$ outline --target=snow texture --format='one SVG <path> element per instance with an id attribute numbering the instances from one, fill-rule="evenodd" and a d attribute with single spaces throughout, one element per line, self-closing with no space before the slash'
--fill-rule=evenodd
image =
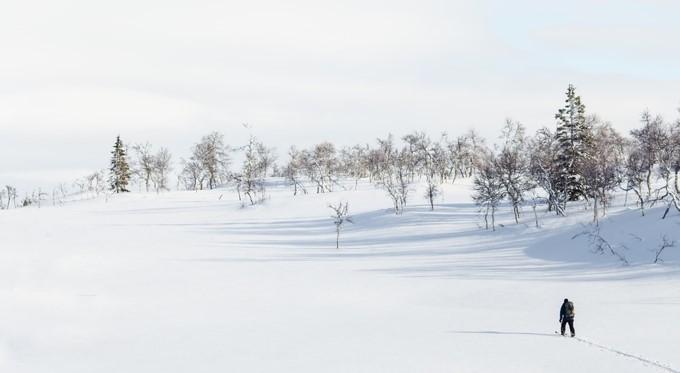
<path id="1" fill-rule="evenodd" d="M 497 232 L 482 229 L 478 208 L 470 201 L 471 183 L 445 185 L 433 212 L 425 199 L 411 201 L 402 216 L 395 215 L 384 192 L 364 183 L 340 192 L 292 196 L 281 180 L 268 180 L 269 198 L 261 205 L 242 208 L 233 191 L 134 193 L 108 198 L 70 202 L 58 207 L 26 208 L 0 212 L 0 369 L 4 372 L 458 372 L 679 372 L 680 246 L 666 248 L 661 263 L 653 264 L 654 251 L 664 237 L 680 241 L 678 213 L 661 220 L 662 208 L 651 209 L 644 218 L 618 195 L 607 218 L 601 221 L 600 235 L 630 260 L 627 267 L 612 255 L 593 253 L 587 238 L 579 233 L 590 229 L 591 214 L 580 202 L 569 206 L 568 217 L 541 216 L 541 228 L 535 228 L 531 211 L 526 207 L 519 225 L 514 224 L 510 206 L 500 206 Z M 326 206 L 347 200 L 354 223 L 344 229 L 341 248 L 335 250 L 335 227 Z M 564 297 L 575 302 L 577 338 L 562 338 L 553 332 L 558 329 L 559 308 Z"/>

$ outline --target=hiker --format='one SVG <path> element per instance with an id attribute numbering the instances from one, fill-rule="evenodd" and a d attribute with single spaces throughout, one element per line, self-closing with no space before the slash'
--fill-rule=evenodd
<path id="1" fill-rule="evenodd" d="M 574 320 L 575 313 L 574 309 L 574 305 L 572 302 L 565 298 L 560 310 L 561 335 L 564 336 L 565 334 L 565 328 L 568 322 L 570 330 L 571 334 L 571 337 L 575 337 Z"/>

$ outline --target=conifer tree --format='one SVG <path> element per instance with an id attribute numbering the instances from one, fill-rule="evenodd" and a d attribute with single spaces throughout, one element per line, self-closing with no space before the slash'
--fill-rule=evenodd
<path id="1" fill-rule="evenodd" d="M 130 178 L 131 173 L 129 165 L 126 158 L 126 151 L 119 135 L 117 136 L 112 153 L 110 172 L 109 178 L 110 190 L 116 193 L 129 192 L 127 188 Z"/>
<path id="2" fill-rule="evenodd" d="M 592 141 L 592 133 L 589 122 L 585 114 L 585 106 L 581 102 L 580 96 L 575 95 L 575 87 L 570 84 L 566 93 L 565 107 L 559 109 L 555 117 L 558 121 L 556 133 L 556 138 L 558 145 L 557 167 L 559 174 L 557 187 L 567 196 L 566 200 L 575 200 L 586 195 L 585 184 L 583 180 L 581 169 L 589 154 Z"/>

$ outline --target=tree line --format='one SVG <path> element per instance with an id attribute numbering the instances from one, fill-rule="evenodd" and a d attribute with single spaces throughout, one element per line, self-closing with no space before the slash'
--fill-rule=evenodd
<path id="1" fill-rule="evenodd" d="M 453 138 L 445 133 L 433 138 L 423 132 L 416 131 L 397 139 L 391 134 L 371 144 L 359 144 L 338 149 L 332 142 L 323 142 L 306 149 L 291 147 L 279 165 L 275 149 L 267 146 L 253 136 L 242 146 L 230 146 L 220 132 L 208 133 L 191 147 L 189 157 L 179 159 L 176 188 L 195 191 L 227 186 L 233 187 L 243 204 L 258 204 L 266 199 L 266 177 L 277 176 L 286 181 L 293 194 L 326 193 L 348 186 L 340 180 L 353 180 L 355 189 L 362 178 L 385 191 L 396 214 L 401 214 L 410 200 L 414 182 L 423 182 L 429 207 L 434 210 L 443 183 L 454 182 L 459 178 L 474 178 L 472 198 L 480 207 L 488 229 L 495 229 L 495 212 L 504 202 L 512 209 L 515 222 L 519 222 L 523 206 L 530 205 L 538 226 L 537 206 L 541 205 L 558 215 L 566 215 L 567 202 L 580 200 L 592 207 L 593 221 L 606 214 L 612 192 L 622 190 L 631 195 L 643 215 L 656 204 L 665 204 L 664 218 L 672 208 L 679 209 L 680 135 L 680 120 L 670 123 L 646 111 L 641 116 L 641 125 L 625 136 L 597 116 L 588 114 L 573 85 L 569 85 L 564 103 L 554 114 L 557 124 L 554 129 L 543 127 L 530 136 L 521 122 L 507 120 L 496 143 L 489 144 L 473 130 Z M 141 190 L 159 192 L 170 189 L 170 176 L 174 168 L 172 154 L 163 146 L 157 150 L 148 142 L 127 146 L 117 136 L 111 155 L 109 171 L 98 171 L 74 181 L 75 193 L 91 195 L 128 192 L 134 184 Z M 49 194 L 37 190 L 17 203 L 17 190 L 10 185 L 0 190 L 0 208 L 33 205 L 49 199 Z M 64 184 L 51 193 L 55 205 L 69 194 Z M 233 165 L 234 153 L 240 153 L 241 164 Z"/>
<path id="2" fill-rule="evenodd" d="M 501 136 L 501 144 L 485 150 L 474 183 L 474 200 L 485 209 L 485 218 L 490 213 L 493 229 L 494 212 L 501 201 L 507 201 L 512 207 L 517 223 L 520 212 L 520 207 L 529 200 L 535 209 L 536 203 L 544 202 L 549 210 L 558 215 L 565 215 L 568 201 L 582 200 L 592 207 L 593 221 L 597 223 L 599 217 L 605 215 L 613 191 L 620 190 L 633 193 L 643 216 L 647 208 L 659 203 L 665 204 L 664 219 L 672 207 L 680 211 L 678 196 L 680 192 L 678 177 L 680 170 L 680 119 L 670 124 L 646 111 L 641 114 L 641 126 L 631 131 L 628 138 L 616 131 L 610 123 L 602 121 L 596 115 L 587 115 L 583 104 L 571 84 L 566 93 L 565 105 L 556 112 L 557 127 L 555 131 L 545 128 L 540 129 L 532 136 L 526 136 L 524 125 L 508 120 Z M 541 197 L 536 196 L 536 189 L 543 192 Z"/>

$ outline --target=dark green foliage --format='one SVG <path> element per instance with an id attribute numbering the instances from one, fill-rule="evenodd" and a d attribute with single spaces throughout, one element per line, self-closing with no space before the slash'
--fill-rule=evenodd
<path id="1" fill-rule="evenodd" d="M 127 188 L 130 178 L 131 173 L 129 165 L 126 158 L 126 150 L 119 136 L 117 136 L 112 153 L 110 172 L 109 179 L 110 190 L 116 193 L 129 192 Z"/>
<path id="2" fill-rule="evenodd" d="M 581 102 L 580 96 L 576 96 L 574 85 L 569 85 L 566 95 L 565 106 L 559 110 L 555 117 L 558 121 L 556 135 L 558 146 L 557 169 L 558 173 L 557 188 L 566 194 L 568 200 L 576 200 L 587 195 L 582 173 L 582 167 L 589 154 L 592 144 L 592 130 L 585 114 L 585 106 Z"/>

